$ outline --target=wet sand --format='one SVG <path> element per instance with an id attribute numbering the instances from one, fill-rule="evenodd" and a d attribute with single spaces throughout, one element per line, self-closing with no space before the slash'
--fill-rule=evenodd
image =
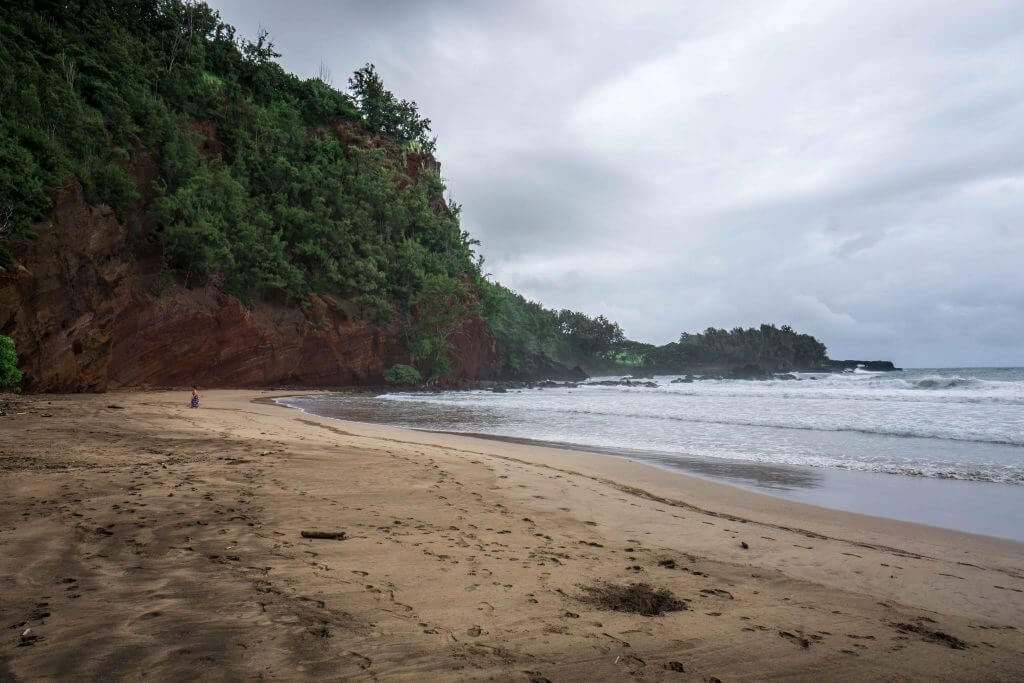
<path id="1" fill-rule="evenodd" d="M 187 392 L 0 398 L 9 413 L 0 419 L 0 620 L 0 679 L 382 679 L 613 680 L 892 679 L 1013 680 L 1024 670 L 1024 544 L 810 506 L 610 457 L 510 443 L 316 418 L 267 402 L 270 392 L 219 391 L 206 393 L 200 410 L 187 408 Z M 671 591 L 686 609 L 652 617 L 604 610 L 580 599 L 588 586 L 638 582 Z M 342 539 L 303 537 L 303 532 L 345 533 Z"/>

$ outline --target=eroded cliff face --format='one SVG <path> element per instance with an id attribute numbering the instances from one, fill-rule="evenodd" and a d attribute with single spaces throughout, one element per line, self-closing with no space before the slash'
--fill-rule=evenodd
<path id="1" fill-rule="evenodd" d="M 382 371 L 394 363 L 409 362 L 399 324 L 381 328 L 351 319 L 341 303 L 314 297 L 309 308 L 299 309 L 261 302 L 249 310 L 233 297 L 211 287 L 191 290 L 172 284 L 156 296 L 152 263 L 132 260 L 126 247 L 127 231 L 107 208 L 88 206 L 76 181 L 57 191 L 51 222 L 34 226 L 39 238 L 13 250 L 19 266 L 0 274 L 0 333 L 14 338 L 25 377 L 24 386 L 29 391 L 91 391 L 140 386 L 262 387 L 282 384 L 323 387 L 383 384 Z M 454 336 L 454 371 L 445 381 L 452 384 L 495 377 L 498 365 L 496 343 L 481 320 L 475 320 Z"/>

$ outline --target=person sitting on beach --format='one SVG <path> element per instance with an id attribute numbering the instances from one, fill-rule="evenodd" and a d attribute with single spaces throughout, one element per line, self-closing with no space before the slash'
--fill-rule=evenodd
<path id="1" fill-rule="evenodd" d="M 191 408 L 198 408 L 199 406 L 200 395 L 199 394 L 196 386 L 192 386 L 192 395 L 190 405 Z"/>

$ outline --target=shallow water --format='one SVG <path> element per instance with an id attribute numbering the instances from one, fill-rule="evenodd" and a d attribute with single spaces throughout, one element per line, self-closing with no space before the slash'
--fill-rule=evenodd
<path id="1" fill-rule="evenodd" d="M 418 428 L 569 445 L 641 461 L 815 504 L 1024 540 L 1024 448 L 1024 368 L 917 369 L 896 373 L 801 374 L 798 380 L 747 381 L 718 379 L 672 384 L 673 376 L 657 376 L 657 388 L 588 386 L 495 393 L 487 391 L 385 394 L 380 396 L 326 395 L 290 398 L 281 402 L 324 416 Z"/>

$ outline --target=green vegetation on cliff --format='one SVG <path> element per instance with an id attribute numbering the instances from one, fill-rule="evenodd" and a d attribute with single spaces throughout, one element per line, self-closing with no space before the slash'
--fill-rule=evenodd
<path id="1" fill-rule="evenodd" d="M 591 371 L 756 359 L 797 365 L 818 356 L 817 347 L 789 331 L 710 331 L 658 348 L 627 341 L 617 323 L 572 311 L 545 308 L 482 276 L 474 240 L 460 228 L 458 206 L 446 203 L 428 120 L 420 115 L 416 104 L 388 92 L 372 64 L 357 70 L 342 92 L 319 78 L 301 79 L 282 70 L 267 34 L 245 41 L 207 5 L 180 0 L 15 0 L 0 7 L 0 268 L 10 268 L 12 247 L 33 238 L 33 225 L 48 219 L 56 190 L 77 179 L 90 205 L 107 204 L 127 230 L 134 257 L 155 267 L 154 293 L 173 279 L 185 287 L 211 286 L 231 293 L 249 305 L 266 300 L 306 307 L 313 292 L 379 324 L 391 324 L 405 336 L 410 360 L 432 381 L 450 371 L 455 337 L 471 320 L 482 317 L 497 340 L 501 375 L 510 378 L 557 374 L 578 363 Z"/>
<path id="2" fill-rule="evenodd" d="M 415 103 L 400 101 L 384 89 L 372 65 L 359 70 L 352 79 L 352 94 L 340 92 L 317 79 L 302 80 L 283 71 L 265 34 L 253 42 L 242 40 L 206 5 L 176 1 L 74 0 L 60 3 L 15 3 L 0 10 L 0 106 L 2 110 L 0 190 L 10 238 L 22 237 L 50 208 L 49 193 L 73 175 L 82 183 L 89 203 L 110 205 L 123 221 L 139 196 L 146 196 L 159 225 L 156 236 L 166 267 L 190 287 L 212 281 L 247 301 L 268 295 L 300 302 L 312 290 L 355 300 L 387 319 L 393 303 L 408 305 L 426 276 L 464 277 L 475 269 L 467 236 L 460 232 L 456 216 L 443 208 L 441 179 L 422 150 L 430 148 L 429 122 L 418 115 Z M 158 178 L 143 187 L 132 174 L 147 153 L 159 161 Z M 204 135 L 210 144 L 205 153 L 199 151 Z"/>
<path id="3" fill-rule="evenodd" d="M 512 378 L 528 378 L 549 375 L 558 368 L 552 367 L 552 361 L 570 367 L 582 364 L 592 372 L 613 368 L 617 365 L 614 358 L 615 351 L 626 342 L 620 326 L 601 315 L 594 317 L 578 312 L 565 309 L 558 311 L 546 308 L 498 284 L 486 282 L 481 283 L 481 298 L 487 321 L 498 342 L 503 377 Z"/>
<path id="4" fill-rule="evenodd" d="M 31 224 L 47 219 L 54 191 L 75 177 L 91 204 L 108 204 L 133 233 L 133 247 L 142 255 L 156 254 L 166 274 L 189 288 L 213 283 L 248 303 L 268 298 L 301 306 L 312 292 L 356 303 L 361 313 L 385 323 L 398 313 L 407 332 L 411 357 L 435 377 L 450 368 L 451 334 L 483 309 L 501 345 L 505 369 L 518 371 L 532 361 L 519 355 L 534 350 L 567 359 L 577 357 L 559 319 L 544 313 L 542 329 L 516 329 L 541 308 L 482 278 L 469 236 L 459 226 L 458 209 L 445 203 L 428 119 L 421 117 L 415 104 L 388 92 L 371 64 L 357 70 L 344 93 L 319 79 L 301 79 L 282 70 L 268 35 L 245 41 L 207 5 L 179 0 L 71 0 L 67 2 L 13 2 L 0 9 L 0 265 L 9 266 L 8 244 L 32 237 Z M 154 178 L 139 170 L 147 163 L 156 165 Z"/>
<path id="5" fill-rule="evenodd" d="M 797 333 L 787 325 L 779 327 L 764 323 L 758 328 L 735 328 L 731 330 L 708 328 L 702 333 L 682 333 L 679 340 L 659 347 L 650 347 L 643 351 L 645 365 L 650 371 L 670 373 L 712 367 L 725 368 L 753 363 L 765 371 L 817 369 L 827 360 L 825 345 L 810 335 Z"/>
<path id="6" fill-rule="evenodd" d="M 14 341 L 9 337 L 0 335 L 0 390 L 7 389 L 17 389 L 22 379 L 22 375 L 18 368 L 18 361 Z"/>

